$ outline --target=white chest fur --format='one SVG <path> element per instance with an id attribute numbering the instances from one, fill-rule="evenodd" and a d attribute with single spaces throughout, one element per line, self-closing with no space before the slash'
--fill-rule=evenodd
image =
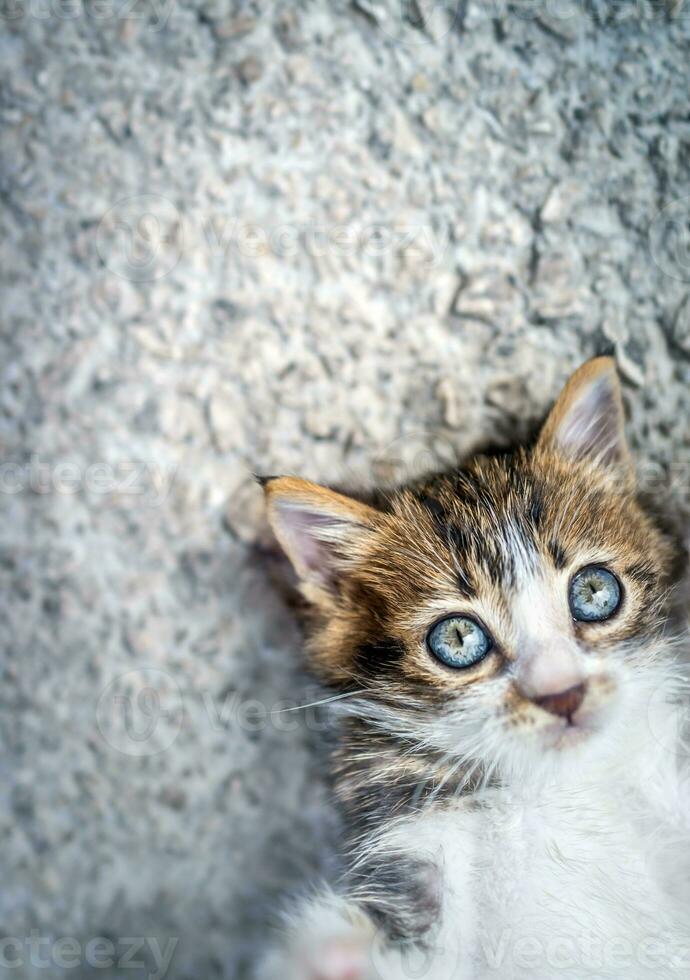
<path id="1" fill-rule="evenodd" d="M 425 976 L 430 980 L 485 978 L 549 980 L 566 977 L 650 979 L 688 976 L 690 972 L 690 849 L 687 813 L 660 812 L 653 797 L 631 785 L 625 768 L 614 781 L 595 778 L 542 789 L 526 788 L 520 795 L 489 791 L 478 801 L 402 823 L 386 835 L 389 846 L 430 859 L 438 869 L 442 897 L 440 917 L 423 963 L 391 965 L 391 976 Z M 662 758 L 656 776 L 665 783 L 676 765 Z"/>
<path id="2" fill-rule="evenodd" d="M 260 980 L 622 980 L 686 980 L 690 973 L 690 772 L 688 755 L 678 738 L 682 718 L 664 700 L 653 724 L 630 734 L 624 755 L 617 750 L 606 760 L 583 767 L 581 777 L 522 784 L 519 791 L 495 790 L 388 824 L 363 848 L 394 861 L 403 856 L 423 859 L 433 866 L 441 906 L 426 944 L 392 949 L 356 903 L 328 891 L 308 902 L 290 921 L 282 947 L 274 950 L 262 965 Z"/>

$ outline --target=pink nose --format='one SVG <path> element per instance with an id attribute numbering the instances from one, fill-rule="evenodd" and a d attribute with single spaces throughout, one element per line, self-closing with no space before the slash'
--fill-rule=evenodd
<path id="1" fill-rule="evenodd" d="M 583 682 L 565 690 L 557 693 L 534 698 L 534 702 L 548 712 L 559 717 L 565 717 L 571 719 L 582 703 L 586 692 L 586 686 Z"/>

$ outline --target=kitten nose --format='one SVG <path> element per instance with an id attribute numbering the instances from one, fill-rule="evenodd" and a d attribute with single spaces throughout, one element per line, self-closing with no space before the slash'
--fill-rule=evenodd
<path id="1" fill-rule="evenodd" d="M 583 682 L 558 693 L 551 694 L 540 697 L 534 698 L 534 702 L 548 712 L 556 716 L 570 718 L 578 709 L 582 703 L 586 692 L 586 686 Z"/>

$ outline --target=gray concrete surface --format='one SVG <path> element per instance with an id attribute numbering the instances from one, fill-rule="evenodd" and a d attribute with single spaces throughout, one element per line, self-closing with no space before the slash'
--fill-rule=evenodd
<path id="1" fill-rule="evenodd" d="M 690 8 L 678 3 L 565 0 L 414 5 L 382 0 L 248 3 L 114 0 L 5 0 L 0 26 L 2 158 L 1 593 L 0 953 L 8 976 L 19 977 L 155 977 L 168 951 L 170 980 L 242 977 L 265 936 L 279 894 L 329 866 L 334 823 L 322 775 L 325 734 L 315 713 L 279 712 L 312 697 L 300 669 L 298 630 L 269 574 L 259 496 L 249 473 L 294 471 L 325 481 L 392 479 L 534 423 L 575 364 L 606 347 L 615 349 L 626 384 L 631 433 L 648 481 L 682 505 L 687 493 L 690 356 Z"/>

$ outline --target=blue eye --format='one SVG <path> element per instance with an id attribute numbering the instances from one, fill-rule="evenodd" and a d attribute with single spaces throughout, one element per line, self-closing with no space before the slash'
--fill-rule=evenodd
<path id="1" fill-rule="evenodd" d="M 621 586 L 615 575 L 606 569 L 598 566 L 587 566 L 576 573 L 571 582 L 569 599 L 572 616 L 577 620 L 587 622 L 602 621 L 611 617 L 619 607 L 622 596 Z"/>
<path id="2" fill-rule="evenodd" d="M 493 644 L 491 639 L 484 629 L 472 619 L 458 615 L 449 617 L 437 623 L 427 634 L 427 644 L 431 652 L 439 661 L 452 668 L 467 668 L 479 662 L 487 655 Z"/>

